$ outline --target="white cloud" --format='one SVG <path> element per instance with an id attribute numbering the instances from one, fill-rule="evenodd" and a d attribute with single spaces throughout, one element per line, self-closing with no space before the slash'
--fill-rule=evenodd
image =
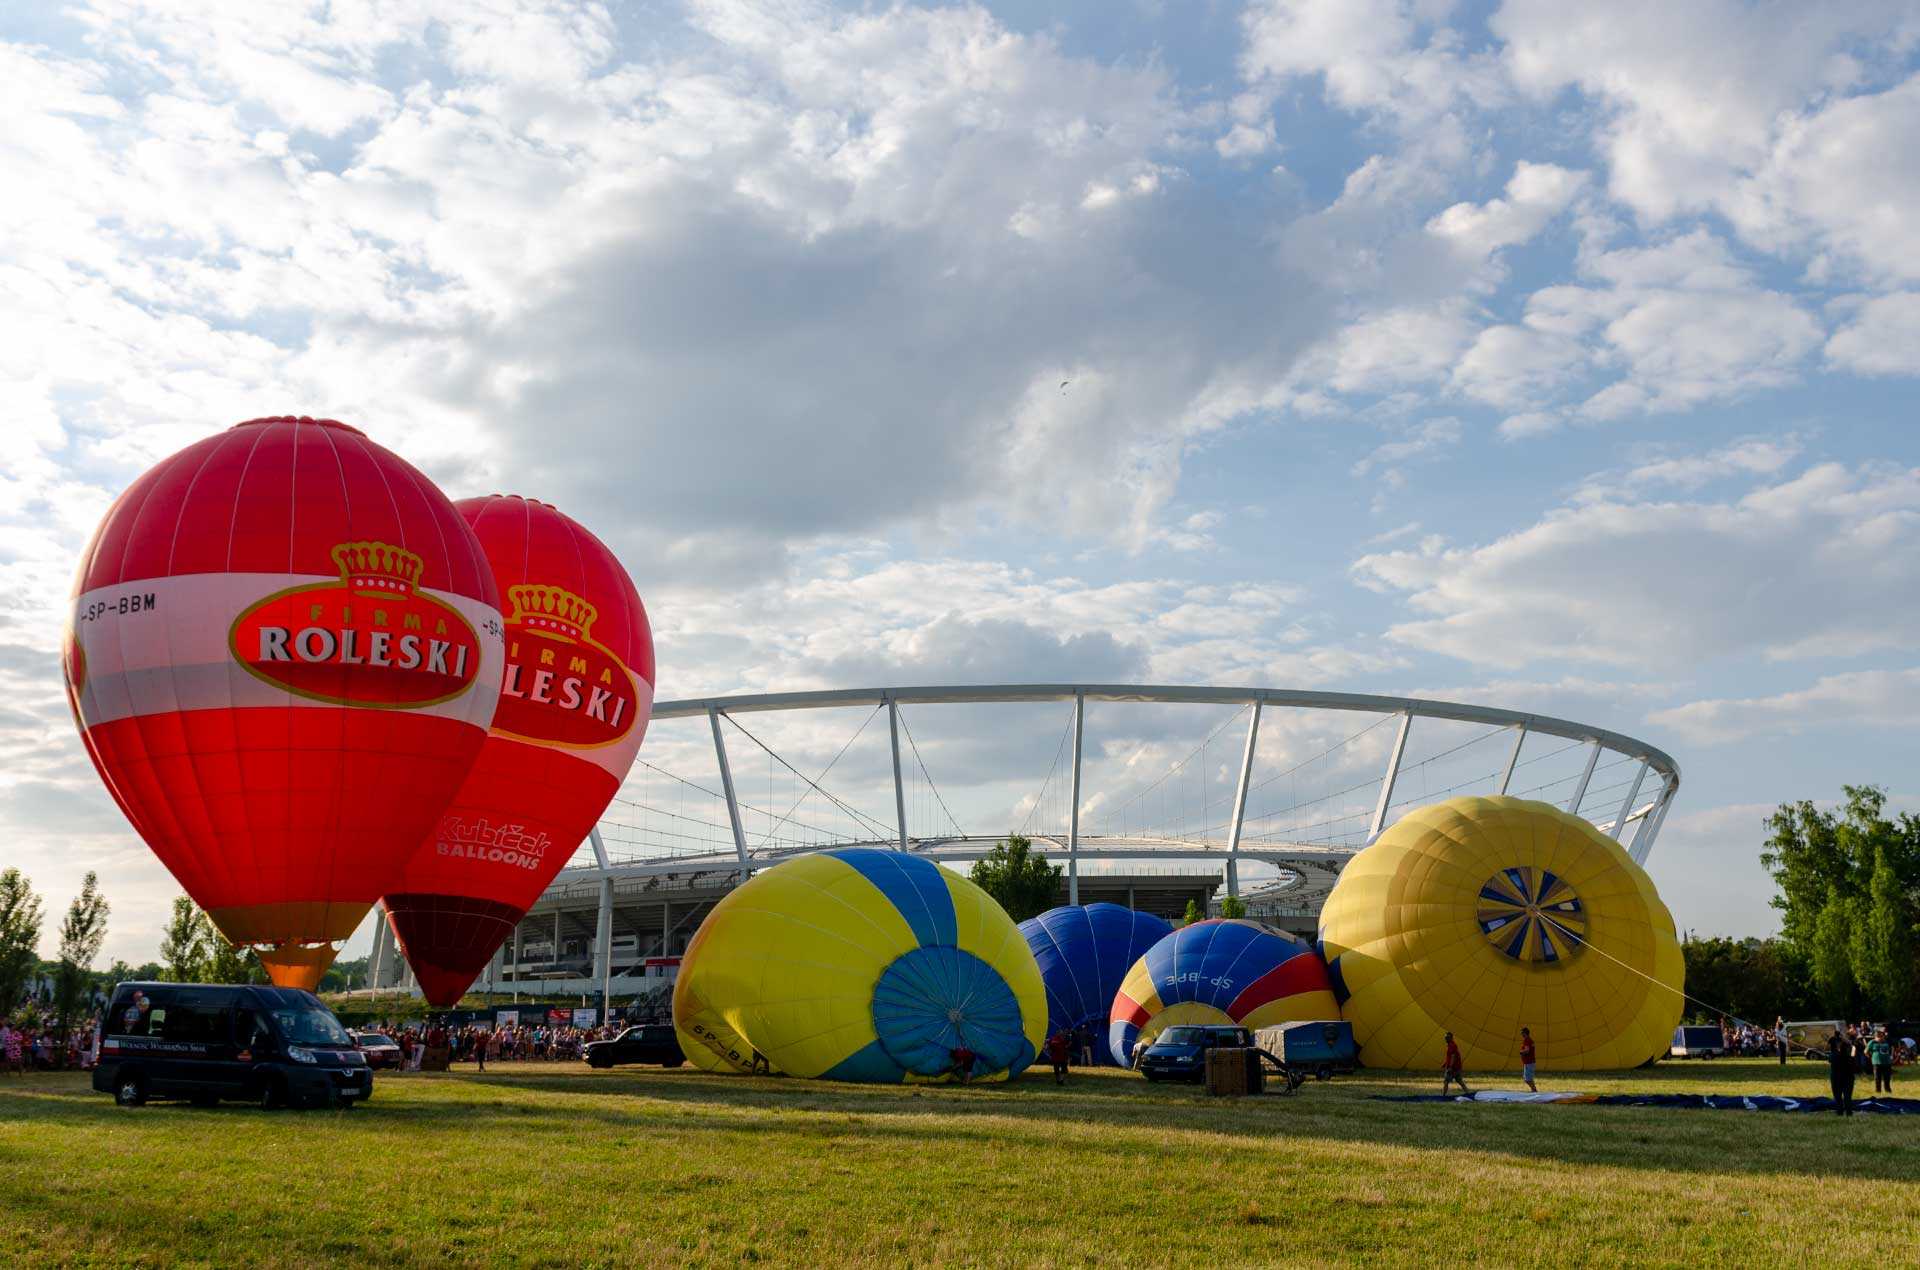
<path id="1" fill-rule="evenodd" d="M 1428 222 L 1428 231 L 1448 241 L 1466 257 L 1477 262 L 1503 248 L 1528 242 L 1569 205 L 1587 182 L 1587 174 L 1549 164 L 1520 161 L 1503 197 L 1482 204 L 1456 203 Z"/>
<path id="2" fill-rule="evenodd" d="M 1697 700 L 1652 713 L 1647 722 L 1671 729 L 1694 743 L 1708 745 L 1761 736 L 1795 734 L 1812 729 L 1872 727 L 1910 729 L 1920 725 L 1920 669 L 1863 671 L 1824 676 L 1807 688 L 1759 697 Z"/>
<path id="3" fill-rule="evenodd" d="M 1598 137 L 1607 157 L 1609 193 L 1652 222 L 1712 210 L 1728 216 L 1750 241 L 1769 250 L 1793 243 L 1840 255 L 1875 273 L 1915 277 L 1914 230 L 1900 209 L 1911 205 L 1920 172 L 1912 99 L 1920 83 L 1906 77 L 1902 62 L 1920 37 L 1920 20 L 1903 0 L 1814 6 L 1703 0 L 1679 8 L 1643 0 L 1574 12 L 1550 0 L 1508 0 L 1491 20 L 1506 70 L 1520 89 L 1543 101 L 1567 87 L 1577 87 L 1602 108 Z"/>
<path id="4" fill-rule="evenodd" d="M 1387 467 L 1422 458 L 1430 458 L 1459 443 L 1462 437 L 1462 424 L 1457 418 L 1443 418 L 1423 422 L 1407 428 L 1401 439 L 1381 444 L 1355 464 L 1352 470 L 1355 476 L 1364 476 L 1376 468 Z"/>
<path id="5" fill-rule="evenodd" d="M 1867 375 L 1920 375 L 1920 292 L 1905 291 L 1860 300 L 1853 308 L 1849 321 L 1828 340 L 1825 351 L 1828 363 L 1839 369 Z"/>
<path id="6" fill-rule="evenodd" d="M 1243 18 L 1247 38 L 1241 59 L 1242 73 L 1250 81 L 1322 76 L 1327 98 L 1344 109 L 1378 114 L 1408 123 L 1424 123 L 1463 104 L 1486 106 L 1499 102 L 1505 93 L 1504 79 L 1492 54 L 1467 51 L 1439 6 L 1395 0 L 1269 0 L 1250 5 Z"/>
<path id="7" fill-rule="evenodd" d="M 1408 646 L 1503 668 L 1548 661 L 1684 668 L 1706 658 L 1756 651 L 1773 658 L 1853 655 L 1920 644 L 1920 470 L 1822 464 L 1724 503 L 1634 501 L 1635 490 L 1618 484 L 1482 546 L 1452 547 L 1429 541 L 1418 549 L 1363 555 L 1354 566 L 1356 581 L 1387 593 L 1403 593 L 1420 618 L 1392 627 L 1390 637 Z"/>

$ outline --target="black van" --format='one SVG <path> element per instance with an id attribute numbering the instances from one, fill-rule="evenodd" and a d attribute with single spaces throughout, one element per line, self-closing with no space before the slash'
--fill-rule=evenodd
<path id="1" fill-rule="evenodd" d="M 112 1093 L 122 1106 L 138 1106 L 150 1098 L 182 1098 L 210 1106 L 224 1099 L 252 1101 L 265 1108 L 287 1105 L 350 1107 L 372 1096 L 372 1076 L 365 1059 L 330 1010 L 314 994 L 301 990 L 270 987 L 139 982 L 118 984 L 101 1028 L 100 1057 L 92 1079 L 95 1091 Z"/>

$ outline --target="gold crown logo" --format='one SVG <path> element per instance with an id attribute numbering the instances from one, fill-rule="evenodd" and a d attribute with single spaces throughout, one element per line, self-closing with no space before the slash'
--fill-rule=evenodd
<path id="1" fill-rule="evenodd" d="M 423 574 L 424 560 L 415 553 L 377 541 L 339 543 L 332 549 L 331 554 L 345 582 L 354 590 L 378 594 L 404 595 L 411 592 Z"/>
<path id="2" fill-rule="evenodd" d="M 508 620 L 532 629 L 549 632 L 576 640 L 586 637 L 597 614 L 597 609 L 592 603 L 562 588 L 537 584 L 519 584 L 507 588 L 512 610 Z"/>

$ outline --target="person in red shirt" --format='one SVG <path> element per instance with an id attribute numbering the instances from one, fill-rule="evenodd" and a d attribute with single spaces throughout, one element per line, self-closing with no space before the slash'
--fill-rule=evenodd
<path id="1" fill-rule="evenodd" d="M 951 1073 L 957 1076 L 962 1084 L 970 1081 L 976 1057 L 975 1053 L 963 1043 L 949 1051 L 952 1062 Z"/>
<path id="2" fill-rule="evenodd" d="M 1536 1047 L 1528 1027 L 1522 1027 L 1520 1034 L 1520 1047 L 1519 1054 L 1522 1066 L 1522 1077 L 1530 1091 L 1538 1092 L 1535 1077 Z"/>
<path id="3" fill-rule="evenodd" d="M 1443 1060 L 1443 1095 L 1450 1093 L 1451 1086 L 1457 1082 L 1463 1094 L 1470 1096 L 1472 1091 L 1467 1087 L 1462 1074 L 1463 1064 L 1462 1055 L 1451 1032 L 1446 1032 L 1445 1037 L 1445 1052 Z"/>
<path id="4" fill-rule="evenodd" d="M 1047 1040 L 1047 1053 L 1052 1065 L 1056 1084 L 1064 1084 L 1069 1064 L 1070 1052 L 1070 1044 L 1067 1032 L 1063 1029 L 1057 1031 Z"/>

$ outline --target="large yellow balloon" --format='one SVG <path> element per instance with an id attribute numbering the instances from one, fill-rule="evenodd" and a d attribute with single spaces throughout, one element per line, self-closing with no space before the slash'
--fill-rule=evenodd
<path id="1" fill-rule="evenodd" d="M 956 1054 L 971 1053 L 970 1079 L 1004 1079 L 1031 1064 L 1044 1037 L 1048 1011 L 1040 970 L 1023 934 L 994 899 L 970 881 L 924 859 L 896 851 L 850 848 L 798 857 L 760 873 L 725 897 L 706 918 L 683 959 L 674 993 L 674 1017 L 683 1050 L 693 1064 L 715 1071 L 764 1071 L 850 1081 L 893 1083 L 957 1078 Z"/>
<path id="2" fill-rule="evenodd" d="M 1622 849 L 1588 822 L 1543 802 L 1494 797 L 1458 798 L 1410 812 L 1348 863 L 1322 912 L 1320 940 L 1365 1064 L 1382 1068 L 1440 1066 L 1446 1031 L 1454 1032 L 1467 1068 L 1517 1068 L 1522 1025 L 1531 1029 L 1542 1071 L 1630 1068 L 1665 1053 L 1682 1012 L 1683 961 L 1673 921 L 1647 874 Z"/>

